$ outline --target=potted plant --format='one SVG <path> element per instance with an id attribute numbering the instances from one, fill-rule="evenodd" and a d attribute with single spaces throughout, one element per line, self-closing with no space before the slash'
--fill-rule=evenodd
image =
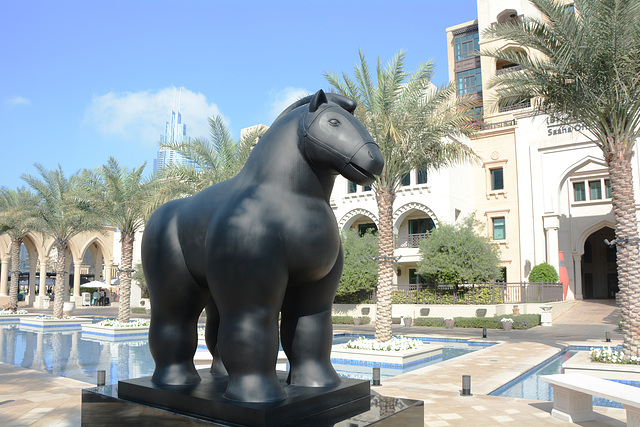
<path id="1" fill-rule="evenodd" d="M 406 317 L 404 317 L 403 321 L 405 326 L 409 327 L 412 326 L 412 317 L 408 316 Z"/>
<path id="2" fill-rule="evenodd" d="M 445 323 L 447 329 L 452 329 L 454 325 L 455 322 L 453 317 L 447 317 L 444 319 Z"/>
<path id="3" fill-rule="evenodd" d="M 512 327 L 514 320 L 511 318 L 502 318 L 501 321 L 503 328 L 506 331 L 510 331 Z"/>
<path id="4" fill-rule="evenodd" d="M 355 316 L 354 315 L 353 320 L 354 325 L 358 326 L 360 325 L 362 321 L 362 317 L 360 316 Z"/>

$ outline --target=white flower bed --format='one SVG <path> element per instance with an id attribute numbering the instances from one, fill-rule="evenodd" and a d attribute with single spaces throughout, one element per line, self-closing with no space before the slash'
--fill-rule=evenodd
<path id="1" fill-rule="evenodd" d="M 375 340 L 362 337 L 350 341 L 346 344 L 346 348 L 363 350 L 384 351 L 404 351 L 414 349 L 420 349 L 423 345 L 423 341 L 416 339 L 412 339 L 401 336 L 393 337 L 389 341 L 382 343 Z"/>
<path id="2" fill-rule="evenodd" d="M 514 322 L 513 318 L 503 318 L 502 317 L 501 322 L 505 322 L 512 323 Z"/>
<path id="3" fill-rule="evenodd" d="M 131 320 L 126 323 L 122 323 L 115 319 L 108 319 L 97 323 L 97 325 L 101 326 L 118 327 L 145 327 L 150 325 L 150 321 L 142 319 Z"/>
<path id="4" fill-rule="evenodd" d="M 0 315 L 17 315 L 28 314 L 28 311 L 23 309 L 20 309 L 15 312 L 8 310 L 2 309 L 2 311 L 0 311 Z"/>
<path id="5" fill-rule="evenodd" d="M 41 316 L 36 316 L 36 319 L 49 320 L 54 320 L 67 319 L 65 320 L 72 319 L 76 319 L 76 317 L 74 316 L 65 316 L 63 315 L 60 319 L 56 318 L 50 315 L 39 315 Z"/>
<path id="6" fill-rule="evenodd" d="M 603 348 L 591 348 L 590 351 L 589 356 L 592 361 L 605 363 L 622 364 L 636 364 L 640 365 L 640 357 L 635 356 L 627 357 L 620 351 L 615 350 L 610 347 L 605 347 Z"/>

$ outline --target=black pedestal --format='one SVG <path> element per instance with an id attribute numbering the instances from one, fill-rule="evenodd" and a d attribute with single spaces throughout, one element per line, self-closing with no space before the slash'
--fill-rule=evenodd
<path id="1" fill-rule="evenodd" d="M 118 382 L 119 386 L 107 386 L 84 389 L 82 395 L 82 424 L 88 426 L 111 425 L 165 425 L 169 426 L 190 425 L 267 427 L 282 426 L 366 426 L 374 424 L 378 426 L 423 426 L 423 402 L 379 396 L 369 396 L 369 382 L 344 378 L 340 386 L 328 388 L 284 387 L 288 397 L 282 402 L 259 404 L 235 402 L 222 398 L 226 385 L 226 377 L 213 377 L 205 370 L 200 373 L 203 381 L 197 385 L 188 387 L 158 387 L 150 382 L 150 377 Z M 278 375 L 282 382 L 286 379 L 286 373 Z"/>

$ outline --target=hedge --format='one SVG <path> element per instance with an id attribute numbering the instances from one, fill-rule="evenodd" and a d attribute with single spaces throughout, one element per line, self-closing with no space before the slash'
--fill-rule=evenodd
<path id="1" fill-rule="evenodd" d="M 454 327 L 467 328 L 475 328 L 502 329 L 501 318 L 510 318 L 514 319 L 512 329 L 518 329 L 522 330 L 531 328 L 540 324 L 540 314 L 525 314 L 524 315 L 514 316 L 510 315 L 490 317 L 454 317 Z M 427 317 L 419 317 L 414 319 L 414 326 L 445 327 L 444 318 L 438 317 L 429 318 Z"/>
<path id="2" fill-rule="evenodd" d="M 347 324 L 354 325 L 353 316 L 332 316 L 332 323 L 335 324 Z M 371 318 L 368 316 L 361 316 L 361 325 L 371 324 Z"/>

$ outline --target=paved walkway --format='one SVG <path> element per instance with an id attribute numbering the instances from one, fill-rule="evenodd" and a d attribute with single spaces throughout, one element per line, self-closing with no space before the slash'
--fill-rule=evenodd
<path id="1" fill-rule="evenodd" d="M 383 395 L 425 400 L 425 426 L 517 426 L 571 425 L 550 416 L 552 403 L 511 398 L 488 396 L 488 393 L 555 354 L 568 344 L 604 345 L 605 332 L 610 332 L 613 346 L 623 339 L 617 328 L 619 313 L 612 301 L 581 301 L 554 322 L 550 327 L 538 327 L 525 331 L 509 331 L 488 330 L 488 340 L 500 344 L 383 381 L 383 385 L 372 390 Z M 93 385 L 0 363 L 0 426 L 44 425 L 49 426 L 80 426 L 80 390 Z M 481 339 L 481 331 L 474 329 L 455 329 L 394 326 L 394 333 L 413 336 L 420 336 Z M 625 413 L 623 409 L 595 407 L 598 417 L 596 421 L 579 423 L 585 426 L 625 426 Z M 373 326 L 335 326 L 335 332 L 372 334 Z M 92 307 L 77 310 L 87 315 L 115 316 L 117 309 Z M 459 394 L 462 375 L 471 375 L 473 396 L 463 397 Z"/>

